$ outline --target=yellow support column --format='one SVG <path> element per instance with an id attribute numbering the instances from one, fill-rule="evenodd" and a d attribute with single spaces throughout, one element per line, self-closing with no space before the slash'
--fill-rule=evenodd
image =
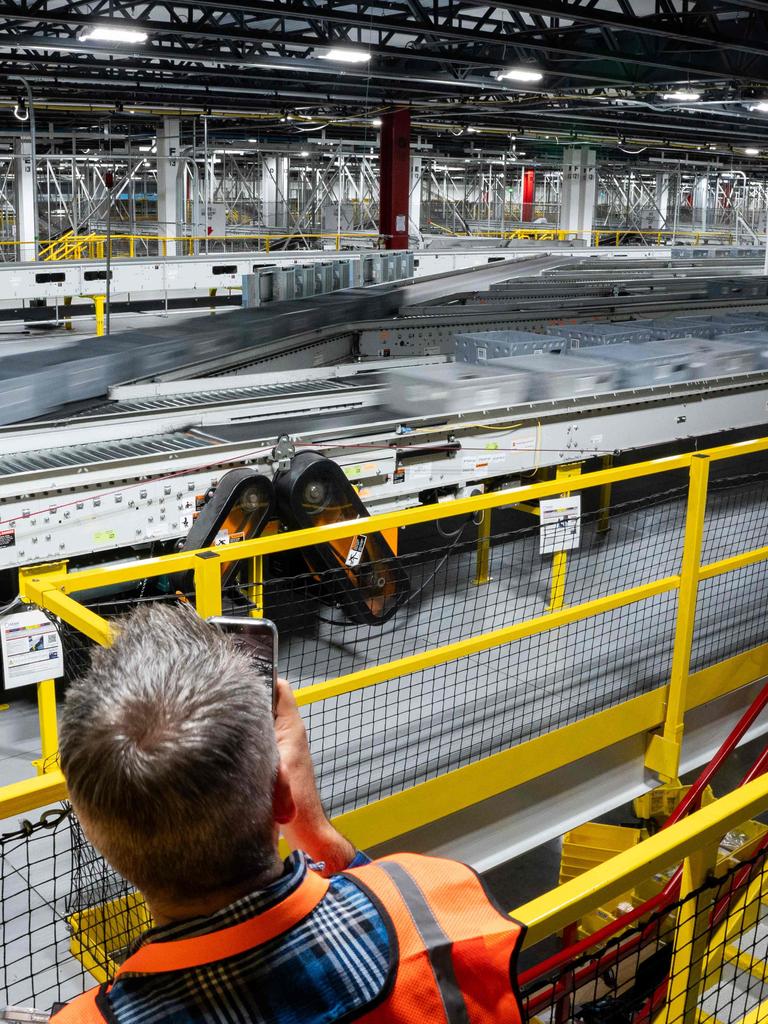
<path id="1" fill-rule="evenodd" d="M 40 776 L 57 767 L 55 757 L 58 751 L 58 729 L 55 684 L 54 679 L 47 679 L 37 684 L 37 692 L 39 723 L 41 744 L 41 758 L 32 762 Z"/>
<path id="2" fill-rule="evenodd" d="M 212 298 L 216 296 L 217 292 L 217 288 L 213 287 L 214 288 L 209 288 L 209 297 Z M 210 315 L 214 315 L 216 312 L 216 308 L 213 304 L 210 308 Z"/>
<path id="3" fill-rule="evenodd" d="M 251 594 L 251 599 L 253 606 L 249 613 L 250 617 L 257 618 L 262 618 L 264 614 L 264 595 L 263 591 L 264 583 L 263 556 L 255 556 L 249 560 L 248 568 L 249 572 L 249 582 Z"/>
<path id="4" fill-rule="evenodd" d="M 96 335 L 100 337 L 104 336 L 105 332 L 105 306 L 106 296 L 102 294 L 91 296 L 94 303 L 96 324 Z"/>
<path id="5" fill-rule="evenodd" d="M 473 585 L 483 585 L 493 580 L 489 573 L 490 561 L 490 543 L 492 523 L 492 509 L 486 509 L 481 514 L 481 519 L 477 529 L 476 564 L 476 573 L 473 581 Z"/>
<path id="6" fill-rule="evenodd" d="M 203 618 L 222 615 L 221 569 L 220 558 L 216 551 L 209 550 L 200 553 L 197 557 L 194 573 L 196 602 L 197 613 Z"/>
<path id="7" fill-rule="evenodd" d="M 71 318 L 66 315 L 66 311 L 65 309 L 64 325 L 66 330 L 73 331 L 73 326 Z M 64 306 L 67 307 L 71 306 L 72 302 L 72 296 L 65 296 L 63 300 Z"/>
<path id="8" fill-rule="evenodd" d="M 134 259 L 135 253 L 135 236 L 131 235 L 129 237 L 129 257 Z"/>
<path id="9" fill-rule="evenodd" d="M 673 1021 L 677 1024 L 696 1024 L 698 1006 L 710 932 L 709 919 L 716 888 L 707 889 L 697 893 L 716 864 L 718 849 L 716 844 L 697 851 L 684 860 L 681 888 L 681 903 L 675 928 L 673 956 L 669 974 L 669 986 L 663 1016 L 665 1021 Z"/>
<path id="10" fill-rule="evenodd" d="M 597 534 L 605 534 L 610 528 L 610 508 L 612 497 L 612 486 L 610 482 L 601 486 L 599 490 L 599 513 L 597 525 Z M 606 470 L 613 467 L 613 455 L 606 455 L 601 460 L 601 468 Z"/>
<path id="11" fill-rule="evenodd" d="M 558 551 L 553 554 L 552 559 L 551 576 L 550 599 L 546 610 L 552 612 L 562 609 L 564 604 L 567 573 L 567 564 L 568 556 L 566 551 Z M 581 463 L 558 466 L 556 472 L 556 480 L 566 480 L 580 475 L 581 469 Z M 570 490 L 563 490 L 562 497 L 570 495 Z"/>
<path id="12" fill-rule="evenodd" d="M 657 773 L 662 781 L 671 782 L 677 779 L 683 735 L 683 725 L 694 628 L 709 472 L 709 456 L 696 454 L 691 461 L 685 532 L 681 568 L 675 636 L 663 731 L 651 737 L 646 753 L 645 766 Z"/>

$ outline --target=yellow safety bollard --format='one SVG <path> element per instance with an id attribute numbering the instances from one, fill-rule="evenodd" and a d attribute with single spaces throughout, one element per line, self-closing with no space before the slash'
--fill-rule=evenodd
<path id="1" fill-rule="evenodd" d="M 73 330 L 73 326 L 71 318 L 67 316 L 65 310 L 65 330 Z M 63 300 L 65 308 L 71 306 L 72 302 L 72 296 L 65 296 Z"/>
<path id="2" fill-rule="evenodd" d="M 95 307 L 96 331 L 96 335 L 101 338 L 105 333 L 105 308 L 106 296 L 102 294 L 91 296 Z"/>

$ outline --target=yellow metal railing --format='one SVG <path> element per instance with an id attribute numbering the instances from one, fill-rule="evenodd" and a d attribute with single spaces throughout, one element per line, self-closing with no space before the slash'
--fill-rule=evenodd
<path id="1" fill-rule="evenodd" d="M 531 617 L 413 653 L 300 687 L 296 698 L 305 707 L 395 681 L 397 688 L 409 686 L 409 675 L 452 663 L 532 637 L 553 635 L 553 631 L 668 593 L 678 593 L 671 675 L 655 688 L 529 740 L 512 746 L 340 815 L 338 822 L 360 846 L 370 846 L 466 807 L 632 736 L 648 732 L 647 766 L 666 781 L 677 776 L 685 712 L 758 679 L 768 671 L 768 644 L 751 648 L 692 674 L 690 660 L 693 617 L 699 583 L 768 559 L 768 546 L 701 565 L 701 540 L 710 463 L 768 451 L 768 438 L 578 475 L 497 492 L 372 516 L 366 523 L 366 533 L 392 530 L 455 516 L 483 513 L 478 535 L 475 583 L 480 589 L 488 580 L 488 557 L 491 516 L 501 506 L 520 506 L 567 492 L 577 494 L 596 487 L 602 495 L 611 485 L 683 471 L 690 476 L 682 558 L 679 571 L 572 604 L 567 603 L 567 562 L 563 558 L 555 567 L 550 603 Z M 23 569 L 20 574 L 21 598 L 53 613 L 98 644 L 110 643 L 109 622 L 77 601 L 76 592 L 184 572 L 193 572 L 197 607 L 203 617 L 222 613 L 221 573 L 222 548 L 201 552 L 178 553 L 115 567 L 104 566 L 68 574 L 65 562 Z M 356 536 L 360 525 L 355 521 L 272 535 L 226 546 L 226 561 L 251 560 L 251 578 L 261 581 L 261 563 L 265 556 Z M 62 778 L 55 767 L 42 778 L 0 790 L 0 807 L 35 807 L 62 792 Z M 44 761 L 56 752 L 55 713 L 50 686 L 40 698 Z"/>
<path id="2" fill-rule="evenodd" d="M 530 947 L 552 935 L 560 934 L 570 925 L 594 909 L 610 902 L 658 873 L 685 860 L 690 863 L 688 892 L 700 884 L 714 864 L 719 844 L 725 834 L 768 810 L 768 775 L 763 775 L 694 813 L 671 827 L 618 854 L 596 867 L 515 909 L 511 915 L 527 926 L 525 944 Z M 703 872 L 700 860 L 703 853 L 708 858 Z"/>
<path id="3" fill-rule="evenodd" d="M 269 253 L 274 243 L 298 238 L 314 241 L 333 240 L 336 251 L 340 251 L 344 240 L 374 239 L 378 241 L 382 237 L 375 232 L 264 233 L 198 236 L 188 235 L 166 235 L 131 233 L 114 233 L 108 238 L 104 233 L 93 233 L 78 235 L 70 231 L 59 238 L 41 242 L 37 258 L 44 261 L 95 259 L 105 259 L 108 246 L 111 259 L 132 258 L 142 255 L 168 256 L 169 243 L 175 243 L 177 255 L 188 256 L 203 252 L 206 242 L 210 245 L 244 245 L 243 251 L 261 251 Z M 0 244 L 17 246 L 31 243 L 7 241 Z M 238 249 L 229 249 L 231 253 Z"/>
<path id="4" fill-rule="evenodd" d="M 177 256 L 201 254 L 206 244 L 225 247 L 243 245 L 242 249 L 225 249 L 231 253 L 254 251 L 269 253 L 275 243 L 299 238 L 312 241 L 333 240 L 336 251 L 340 251 L 344 240 L 374 239 L 379 244 L 384 237 L 375 232 L 349 232 L 258 233 L 202 236 L 131 233 L 115 233 L 111 235 L 110 256 L 113 260 L 141 256 L 168 256 L 169 243 L 175 244 Z M 641 239 L 651 245 L 660 245 L 670 241 L 699 246 L 711 241 L 734 245 L 738 239 L 733 231 L 719 230 L 704 231 L 691 229 L 667 230 L 625 228 L 573 229 L 540 226 L 536 227 L 518 227 L 502 230 L 446 231 L 454 237 L 476 237 L 492 239 L 548 242 L 578 240 L 588 234 L 594 246 L 620 246 L 629 236 Z M 76 234 L 70 231 L 56 239 L 39 241 L 38 259 L 42 261 L 101 259 L 106 257 L 107 235 L 102 233 Z M 15 247 L 33 245 L 33 241 L 0 240 L 0 247 Z"/>

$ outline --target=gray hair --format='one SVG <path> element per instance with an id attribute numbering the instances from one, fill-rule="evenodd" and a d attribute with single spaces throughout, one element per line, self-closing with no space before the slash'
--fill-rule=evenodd
<path id="1" fill-rule="evenodd" d="M 64 702 L 60 730 L 60 759 L 74 808 L 81 812 L 96 845 L 115 868 L 148 895 L 189 898 L 238 886 L 262 873 L 275 859 L 273 797 L 278 761 L 269 685 L 248 656 L 228 637 L 187 608 L 148 603 L 113 623 L 115 638 L 112 647 L 95 649 L 88 673 L 72 685 Z"/>

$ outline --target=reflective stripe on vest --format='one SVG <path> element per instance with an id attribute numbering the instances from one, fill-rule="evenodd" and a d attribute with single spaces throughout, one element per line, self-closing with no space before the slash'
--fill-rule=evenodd
<path id="1" fill-rule="evenodd" d="M 458 862 L 411 854 L 390 856 L 344 873 L 363 888 L 390 920 L 398 945 L 397 973 L 388 995 L 374 1008 L 359 1015 L 360 1024 L 398 1024 L 422 1020 L 435 1024 L 521 1024 L 523 1017 L 515 983 L 517 955 L 525 929 L 493 905 L 475 872 Z"/>
<path id="2" fill-rule="evenodd" d="M 407 1024 L 421 1020 L 434 1024 L 521 1024 L 522 1016 L 511 974 L 524 929 L 493 906 L 474 872 L 462 863 L 408 854 L 386 858 L 343 874 L 369 895 L 387 923 L 393 944 L 393 962 L 389 981 L 374 1008 L 364 1008 L 357 1019 L 363 1024 Z M 327 893 L 329 882 L 310 870 L 295 891 L 274 907 L 240 924 L 191 939 L 149 942 L 124 962 L 116 975 L 151 974 L 189 969 L 237 955 L 286 933 L 313 911 Z M 110 1017 L 106 988 L 92 990 L 74 1000 L 51 1018 L 57 1024 L 101 1024 Z"/>

